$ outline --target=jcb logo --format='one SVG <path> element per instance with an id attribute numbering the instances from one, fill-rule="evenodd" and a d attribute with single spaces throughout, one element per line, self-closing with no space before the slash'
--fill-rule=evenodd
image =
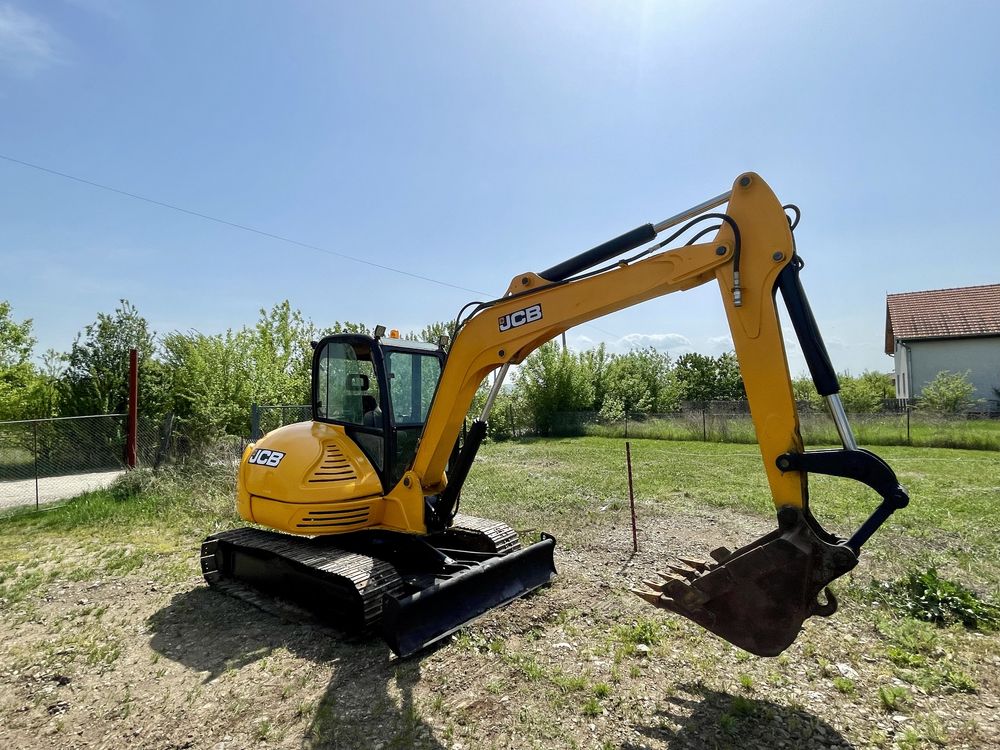
<path id="1" fill-rule="evenodd" d="M 282 459 L 286 454 L 279 451 L 274 451 L 266 449 L 257 449 L 252 452 L 246 463 L 270 467 L 277 467 Z"/>
<path id="2" fill-rule="evenodd" d="M 542 309 L 539 303 L 526 308 L 510 313 L 499 318 L 499 329 L 501 333 L 517 327 L 542 319 Z"/>

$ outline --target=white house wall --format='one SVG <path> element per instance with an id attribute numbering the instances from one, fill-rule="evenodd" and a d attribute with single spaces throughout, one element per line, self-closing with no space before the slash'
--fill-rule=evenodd
<path id="1" fill-rule="evenodd" d="M 896 398 L 907 399 L 911 397 L 910 390 L 909 368 L 908 355 L 906 346 L 897 339 L 895 343 L 894 365 L 895 385 L 895 392 Z"/>
<path id="2" fill-rule="evenodd" d="M 924 386 L 943 370 L 961 373 L 969 371 L 969 379 L 976 388 L 975 399 L 997 399 L 993 387 L 1000 388 L 1000 337 L 985 338 L 967 338 L 911 341 L 901 345 L 897 342 L 895 361 L 898 397 L 918 398 Z M 912 392 L 902 393 L 906 385 L 912 386 Z M 910 350 L 907 356 L 906 347 Z"/>

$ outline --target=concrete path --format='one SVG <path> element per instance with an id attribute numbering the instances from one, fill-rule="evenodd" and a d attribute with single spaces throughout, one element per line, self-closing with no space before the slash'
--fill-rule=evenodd
<path id="1" fill-rule="evenodd" d="M 115 470 L 74 475 L 40 478 L 38 482 L 38 503 L 43 504 L 74 497 L 80 494 L 107 486 L 117 477 L 122 474 L 124 470 Z M 0 482 L 0 511 L 19 506 L 29 505 L 33 506 L 36 502 L 36 484 L 34 479 Z"/>

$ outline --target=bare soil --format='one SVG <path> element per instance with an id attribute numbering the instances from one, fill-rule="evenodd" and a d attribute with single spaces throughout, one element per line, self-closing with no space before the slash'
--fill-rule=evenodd
<path id="1" fill-rule="evenodd" d="M 828 619 L 813 618 L 795 644 L 778 659 L 762 659 L 742 653 L 681 618 L 654 609 L 627 591 L 674 554 L 702 554 L 723 542 L 733 547 L 771 529 L 765 521 L 725 510 L 668 515 L 651 504 L 642 506 L 641 551 L 633 556 L 627 514 L 609 509 L 586 528 L 568 534 L 557 550 L 558 580 L 551 587 L 489 615 L 421 658 L 398 661 L 377 638 L 350 640 L 316 623 L 285 620 L 207 589 L 195 568 L 195 547 L 146 558 L 132 570 L 107 575 L 100 546 L 68 540 L 60 558 L 63 571 L 2 612 L 4 635 L 0 647 L 0 746 L 12 748 L 436 748 L 839 748 L 1000 748 L 1000 639 L 994 634 L 937 629 L 911 648 L 914 664 L 891 649 L 910 642 L 891 635 L 881 613 L 862 597 L 849 595 L 868 581 L 870 560 L 840 589 L 848 592 L 840 612 Z"/>

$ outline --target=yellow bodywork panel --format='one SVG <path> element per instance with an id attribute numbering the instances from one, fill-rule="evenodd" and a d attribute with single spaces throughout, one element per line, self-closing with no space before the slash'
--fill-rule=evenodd
<path id="1" fill-rule="evenodd" d="M 803 451 L 797 410 L 775 302 L 775 287 L 778 275 L 791 260 L 794 250 L 792 235 L 786 215 L 775 195 L 759 176 L 751 173 L 741 176 L 734 185 L 727 213 L 739 226 L 741 237 L 741 305 L 736 307 L 733 291 L 733 276 L 731 268 L 717 268 L 716 273 L 760 448 L 775 507 L 802 507 L 805 494 L 805 475 L 799 472 L 780 472 L 774 463 L 782 453 Z M 718 239 L 732 242 L 733 234 L 729 225 L 723 224 Z"/>
<path id="2" fill-rule="evenodd" d="M 361 450 L 346 434 L 343 427 L 314 421 L 293 424 L 274 430 L 245 450 L 238 474 L 238 509 L 241 517 L 249 521 L 296 534 L 322 534 L 338 533 L 381 525 L 384 511 L 381 483 L 375 468 Z"/>

